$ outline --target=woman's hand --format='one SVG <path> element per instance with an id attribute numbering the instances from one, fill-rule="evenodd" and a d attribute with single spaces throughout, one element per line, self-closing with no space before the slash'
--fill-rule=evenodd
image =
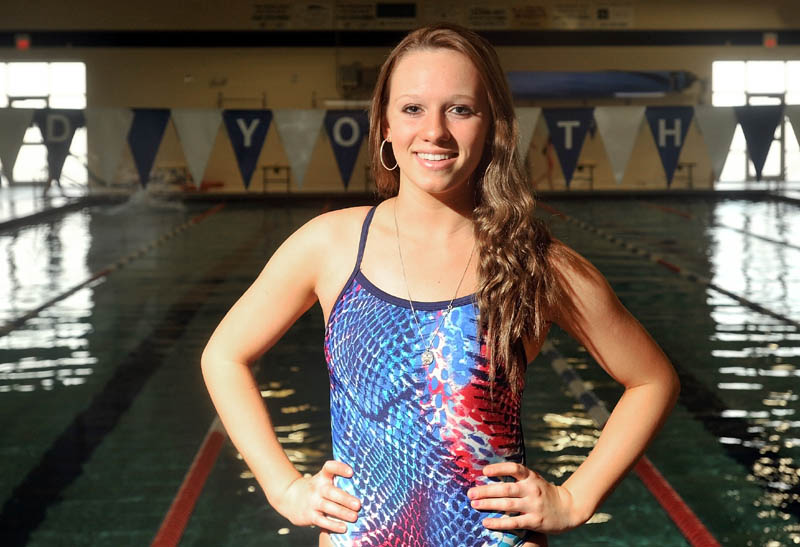
<path id="1" fill-rule="evenodd" d="M 361 501 L 332 484 L 335 476 L 352 477 L 353 471 L 347 464 L 333 460 L 325 461 L 321 470 L 312 477 L 304 476 L 292 481 L 273 507 L 293 524 L 299 526 L 315 526 L 333 533 L 346 533 L 346 524 L 339 522 L 333 518 L 355 523 Z"/>
<path id="2" fill-rule="evenodd" d="M 519 464 L 510 461 L 487 465 L 483 470 L 484 475 L 489 477 L 512 476 L 517 482 L 499 482 L 473 487 L 468 490 L 468 495 L 472 502 L 472 507 L 479 510 L 512 513 L 519 513 L 514 516 L 484 519 L 483 523 L 486 528 L 497 530 L 511 530 L 520 529 L 533 530 L 544 533 L 560 533 L 576 527 L 584 523 L 591 515 L 585 516 L 579 511 L 571 493 L 566 488 L 549 483 L 536 473 Z"/>

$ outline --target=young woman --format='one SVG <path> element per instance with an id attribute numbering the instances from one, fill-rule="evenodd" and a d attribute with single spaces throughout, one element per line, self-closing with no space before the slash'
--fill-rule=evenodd
<path id="1" fill-rule="evenodd" d="M 546 534 L 563 532 L 585 523 L 644 450 L 675 402 L 679 386 L 673 368 L 653 340 L 620 303 L 598 270 L 558 240 L 533 218 L 534 200 L 516 148 L 517 130 L 510 94 L 495 52 L 481 37 L 457 26 L 437 25 L 412 32 L 393 50 L 380 72 L 371 108 L 370 149 L 376 184 L 384 199 L 376 208 L 358 207 L 326 213 L 305 224 L 275 252 L 258 278 L 222 320 L 202 355 L 205 380 L 223 423 L 262 487 L 270 504 L 295 525 L 320 527 L 320 545 L 526 545 L 546 545 Z M 591 454 L 562 485 L 550 484 L 526 464 L 519 419 L 526 364 L 536 357 L 552 322 L 561 326 L 588 349 L 596 360 L 625 390 Z M 326 320 L 325 352 L 330 376 L 333 456 L 315 476 L 301 476 L 282 451 L 249 368 L 317 300 Z"/>

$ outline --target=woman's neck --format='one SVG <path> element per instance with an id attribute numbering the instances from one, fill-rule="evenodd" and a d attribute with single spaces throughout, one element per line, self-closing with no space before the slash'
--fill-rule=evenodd
<path id="1" fill-rule="evenodd" d="M 472 220 L 474 201 L 472 186 L 468 185 L 446 195 L 432 195 L 411 185 L 406 186 L 402 185 L 392 205 L 395 209 L 399 225 L 406 236 L 415 239 L 427 239 L 433 242 L 440 241 L 445 242 L 459 236 L 463 237 L 464 232 L 471 234 L 473 229 Z"/>

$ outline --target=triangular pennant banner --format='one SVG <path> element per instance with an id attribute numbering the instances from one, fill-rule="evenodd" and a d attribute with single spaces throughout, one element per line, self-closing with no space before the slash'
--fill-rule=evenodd
<path id="1" fill-rule="evenodd" d="M 215 109 L 172 109 L 172 118 L 182 145 L 187 163 L 195 185 L 199 189 L 201 185 L 208 161 L 213 148 L 222 118 L 221 110 Z"/>
<path id="2" fill-rule="evenodd" d="M 784 112 L 785 116 L 787 116 L 793 128 L 798 144 L 800 144 L 800 105 L 791 105 L 785 107 Z"/>
<path id="3" fill-rule="evenodd" d="M 695 106 L 695 120 L 707 146 L 712 167 L 712 171 L 715 181 L 719 179 L 730 149 L 731 142 L 738 122 L 733 107 L 715 107 L 707 105 Z"/>
<path id="4" fill-rule="evenodd" d="M 592 120 L 593 108 L 547 108 L 542 111 L 550 133 L 550 139 L 556 152 L 567 186 L 570 184 L 587 133 Z"/>
<path id="5" fill-rule="evenodd" d="M 302 187 L 304 178 L 325 114 L 324 110 L 285 109 L 274 111 L 274 119 L 290 165 L 293 179 L 298 187 Z"/>
<path id="6" fill-rule="evenodd" d="M 542 110 L 540 107 L 517 107 L 515 112 L 518 123 L 519 133 L 517 147 L 523 161 L 527 156 L 531 141 Z"/>
<path id="7" fill-rule="evenodd" d="M 223 118 L 230 141 L 232 145 L 245 188 L 248 189 L 273 116 L 271 110 L 224 110 Z"/>
<path id="8" fill-rule="evenodd" d="M 621 184 L 623 178 L 640 129 L 645 110 L 643 106 L 604 106 L 595 108 L 594 115 L 598 132 L 603 140 L 608 157 L 612 167 L 617 184 Z"/>
<path id="9" fill-rule="evenodd" d="M 26 130 L 31 125 L 33 118 L 34 110 L 30 109 L 4 108 L 0 110 L 0 138 L 0 161 L 3 173 L 9 182 L 13 182 L 13 170 Z"/>
<path id="10" fill-rule="evenodd" d="M 139 176 L 142 187 L 146 187 L 149 180 L 150 173 L 168 122 L 170 113 L 169 109 L 147 109 L 137 108 L 132 110 L 134 115 L 128 137 L 128 141 Z"/>
<path id="11" fill-rule="evenodd" d="M 694 111 L 693 107 L 677 107 L 647 107 L 645 113 L 662 162 L 668 187 L 671 183 L 685 139 Z"/>
<path id="12" fill-rule="evenodd" d="M 366 111 L 362 110 L 329 110 L 325 115 L 324 122 L 325 128 L 331 142 L 333 150 L 345 188 L 348 186 L 362 142 L 369 130 L 369 123 Z"/>
<path id="13" fill-rule="evenodd" d="M 43 141 L 47 149 L 49 180 L 59 180 L 64 162 L 68 154 L 76 128 L 86 125 L 83 110 L 65 109 L 42 109 L 36 111 L 34 115 L 34 122 L 38 125 L 42 135 Z"/>
<path id="14" fill-rule="evenodd" d="M 783 117 L 783 105 L 775 105 L 749 106 L 734 107 L 738 121 L 742 127 L 746 142 L 747 149 L 756 171 L 756 178 L 760 181 L 763 167 L 773 140 L 776 127 Z"/>
<path id="15" fill-rule="evenodd" d="M 127 108 L 93 108 L 85 110 L 87 130 L 88 134 L 92 141 L 93 157 L 95 152 L 99 162 L 99 177 L 102 183 L 106 185 L 112 183 L 124 150 L 125 141 L 129 131 L 133 117 L 131 110 Z"/>

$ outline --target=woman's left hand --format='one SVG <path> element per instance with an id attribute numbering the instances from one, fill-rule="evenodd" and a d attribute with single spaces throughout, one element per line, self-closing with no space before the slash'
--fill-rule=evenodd
<path id="1" fill-rule="evenodd" d="M 570 491 L 563 487 L 552 484 L 533 471 L 519 464 L 511 462 L 503 462 L 485 466 L 482 473 L 488 477 L 512 476 L 517 482 L 495 482 L 470 488 L 468 494 L 473 508 L 483 511 L 492 511 L 518 514 L 514 516 L 498 518 L 486 518 L 482 522 L 486 528 L 497 530 L 527 529 L 545 533 L 560 533 L 576 527 L 584 523 L 591 515 L 586 516 L 582 515 Z"/>

